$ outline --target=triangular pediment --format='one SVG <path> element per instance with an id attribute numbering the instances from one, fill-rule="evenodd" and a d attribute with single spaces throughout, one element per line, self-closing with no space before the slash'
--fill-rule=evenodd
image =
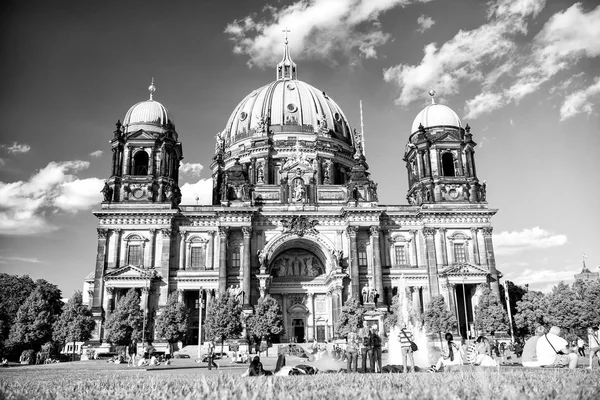
<path id="1" fill-rule="evenodd" d="M 156 271 L 153 269 L 148 270 L 137 266 L 128 265 L 111 271 L 105 274 L 104 279 L 143 279 L 147 277 L 153 278 L 156 274 Z"/>
<path id="2" fill-rule="evenodd" d="M 436 142 L 454 142 L 461 141 L 460 136 L 459 138 L 458 132 L 451 131 L 447 131 L 436 140 Z"/>
<path id="3" fill-rule="evenodd" d="M 155 135 L 146 131 L 142 129 L 141 129 L 137 131 L 133 133 L 132 133 L 128 136 L 128 140 L 136 140 L 134 139 L 142 140 L 146 140 L 148 139 L 153 140 L 155 139 Z"/>
<path id="4" fill-rule="evenodd" d="M 442 273 L 448 276 L 483 276 L 481 275 L 487 276 L 490 272 L 484 267 L 468 263 L 463 263 L 461 264 L 457 264 L 453 265 L 442 271 Z"/>

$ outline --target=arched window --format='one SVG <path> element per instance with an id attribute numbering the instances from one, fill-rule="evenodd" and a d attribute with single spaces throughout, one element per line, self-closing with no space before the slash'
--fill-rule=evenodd
<path id="1" fill-rule="evenodd" d="M 149 159 L 148 154 L 144 151 L 138 151 L 134 156 L 133 175 L 148 175 L 148 169 Z"/>
<path id="2" fill-rule="evenodd" d="M 446 176 L 452 176 L 450 177 L 456 176 L 455 171 L 454 163 L 454 159 L 453 155 L 449 152 L 447 152 L 442 155 L 442 165 L 443 175 Z"/>

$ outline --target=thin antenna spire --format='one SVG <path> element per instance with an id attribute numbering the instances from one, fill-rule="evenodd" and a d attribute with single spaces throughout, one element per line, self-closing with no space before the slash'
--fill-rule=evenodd
<path id="1" fill-rule="evenodd" d="M 365 141 L 364 136 L 364 124 L 363 115 L 362 100 L 359 100 L 360 110 L 361 130 L 361 144 L 363 155 L 366 157 Z"/>

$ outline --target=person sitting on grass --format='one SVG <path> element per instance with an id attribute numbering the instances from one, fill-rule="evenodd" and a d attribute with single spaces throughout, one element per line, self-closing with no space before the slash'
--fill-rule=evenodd
<path id="1" fill-rule="evenodd" d="M 267 371 L 264 370 L 261 362 L 259 356 L 255 356 L 253 360 L 247 370 L 242 376 L 245 377 L 250 376 L 254 376 L 271 375 L 273 374 L 269 372 L 267 375 Z"/>
<path id="2" fill-rule="evenodd" d="M 567 366 L 571 369 L 576 369 L 578 358 L 577 354 L 571 352 L 567 341 L 559 336 L 560 332 L 560 327 L 553 326 L 548 333 L 538 339 L 536 346 L 536 350 L 538 361 L 542 367 L 559 367 L 559 368 Z"/>
<path id="3" fill-rule="evenodd" d="M 547 332 L 543 326 L 538 326 L 535 331 L 535 335 L 528 339 L 525 344 L 523 349 L 522 356 L 522 363 L 523 367 L 539 367 L 540 365 L 538 361 L 536 348 L 538 340 Z"/>
<path id="4" fill-rule="evenodd" d="M 497 366 L 496 362 L 492 356 L 492 350 L 490 342 L 485 336 L 479 336 L 475 342 L 475 347 L 477 355 L 475 360 L 473 364 L 479 366 Z"/>
<path id="5" fill-rule="evenodd" d="M 598 363 L 600 366 L 600 354 L 599 356 L 600 348 L 600 341 L 598 333 L 598 327 L 591 328 L 591 326 L 588 330 L 588 334 L 589 356 L 589 364 L 588 369 L 592 369 L 592 363 L 594 355 L 598 358 Z"/>
<path id="6" fill-rule="evenodd" d="M 160 364 L 160 363 L 155 355 L 152 355 L 150 359 L 149 364 L 151 366 L 159 366 Z"/>
<path id="7" fill-rule="evenodd" d="M 447 345 L 448 351 L 439 358 L 437 363 L 429 368 L 429 372 L 435 372 L 439 371 L 442 367 L 447 366 L 458 365 L 462 365 L 463 361 L 459 346 L 453 342 L 453 336 L 450 332 L 445 334 L 445 340 L 447 341 Z"/>
<path id="8" fill-rule="evenodd" d="M 138 367 L 145 367 L 149 365 L 149 361 L 148 360 L 145 356 L 145 353 L 140 359 L 138 362 Z"/>

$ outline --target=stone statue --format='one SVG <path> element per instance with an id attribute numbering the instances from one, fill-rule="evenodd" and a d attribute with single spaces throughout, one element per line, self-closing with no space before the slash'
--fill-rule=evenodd
<path id="1" fill-rule="evenodd" d="M 480 201 L 485 202 L 486 200 L 486 193 L 487 189 L 486 187 L 487 185 L 485 180 L 481 186 L 480 191 Z"/>
<path id="2" fill-rule="evenodd" d="M 302 201 L 304 198 L 305 190 L 303 182 L 301 179 L 297 179 L 295 182 L 293 190 L 293 197 L 295 201 Z"/>
<path id="3" fill-rule="evenodd" d="M 262 163 L 260 164 L 259 164 L 257 172 L 257 182 L 260 183 L 264 183 L 264 167 Z"/>
<path id="4" fill-rule="evenodd" d="M 224 152 L 224 141 L 220 132 L 215 136 L 216 141 L 215 148 L 215 154 L 219 154 L 223 152 Z"/>
<path id="5" fill-rule="evenodd" d="M 110 202 L 112 199 L 113 190 L 108 184 L 108 182 L 105 182 L 103 189 L 102 188 L 101 193 L 103 193 L 104 198 L 104 202 Z"/>
<path id="6" fill-rule="evenodd" d="M 268 127 L 268 117 L 267 117 L 263 115 L 263 116 L 260 117 L 257 124 L 256 131 L 258 133 L 267 133 Z"/>
<path id="7" fill-rule="evenodd" d="M 262 250 L 258 250 L 257 254 L 259 262 L 261 268 L 266 268 L 267 255 L 263 248 Z"/>

